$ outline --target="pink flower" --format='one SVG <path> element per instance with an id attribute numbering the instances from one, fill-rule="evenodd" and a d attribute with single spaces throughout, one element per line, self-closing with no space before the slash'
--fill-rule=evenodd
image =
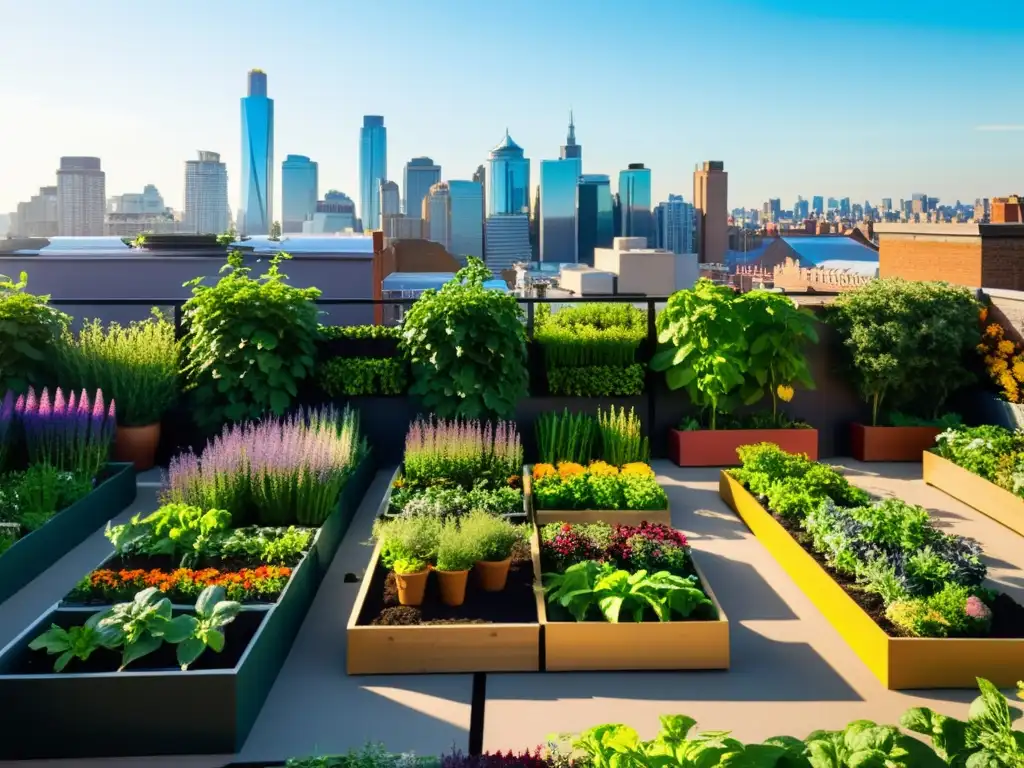
<path id="1" fill-rule="evenodd" d="M 968 616 L 974 619 L 981 620 L 989 620 L 993 614 L 991 610 L 978 596 L 971 596 L 966 599 L 965 611 Z"/>

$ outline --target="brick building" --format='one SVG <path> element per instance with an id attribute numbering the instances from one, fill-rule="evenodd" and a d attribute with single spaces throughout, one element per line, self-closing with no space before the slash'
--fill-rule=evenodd
<path id="1" fill-rule="evenodd" d="M 916 280 L 940 280 L 963 286 L 1013 290 L 1024 290 L 1024 224 L 1014 223 L 971 224 L 876 224 L 875 232 L 879 239 L 879 273 L 881 277 L 899 277 Z"/>

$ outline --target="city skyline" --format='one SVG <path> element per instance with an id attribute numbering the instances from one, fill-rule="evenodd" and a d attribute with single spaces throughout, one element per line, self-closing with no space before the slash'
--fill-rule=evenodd
<path id="1" fill-rule="evenodd" d="M 450 179 L 468 179 L 501 139 L 506 124 L 531 161 L 531 178 L 539 178 L 540 161 L 558 158 L 569 110 L 573 109 L 580 143 L 587 146 L 587 171 L 617 176 L 632 161 L 652 168 L 653 200 L 688 191 L 693 167 L 708 158 L 722 159 L 731 170 L 729 207 L 755 208 L 772 196 L 790 203 L 799 195 L 842 195 L 856 200 L 906 197 L 921 188 L 947 202 L 1014 192 L 1019 176 L 1016 164 L 1004 162 L 1024 132 L 1024 100 L 1014 79 L 981 76 L 1006 65 L 1024 20 L 988 8 L 946 12 L 936 6 L 896 8 L 871 0 L 844 15 L 835 9 L 779 10 L 776 4 L 731 1 L 699 6 L 648 0 L 626 16 L 609 10 L 581 22 L 567 4 L 523 2 L 519 22 L 497 41 L 479 32 L 500 21 L 500 8 L 459 6 L 456 1 L 420 6 L 384 0 L 374 7 L 375 17 L 392 20 L 389 34 L 428 33 L 436 46 L 457 45 L 467 59 L 508 56 L 514 51 L 533 50 L 517 79 L 490 89 L 488 67 L 452 68 L 438 89 L 402 85 L 415 52 L 396 45 L 379 62 L 381 81 L 398 85 L 328 99 L 337 72 L 329 32 L 350 10 L 346 3 L 298 2 L 289 14 L 245 15 L 241 1 L 216 6 L 185 0 L 178 20 L 132 6 L 85 8 L 66 3 L 56 15 L 54 0 L 5 8 L 5 19 L 20 32 L 0 54 L 5 71 L 19 73 L 0 86 L 0 97 L 25 117 L 7 121 L 0 167 L 0 211 L 8 211 L 52 181 L 60 156 L 100 156 L 110 193 L 133 192 L 153 183 L 176 210 L 183 207 L 182 165 L 201 147 L 218 152 L 227 162 L 232 210 L 238 210 L 242 171 L 237 99 L 244 72 L 254 66 L 269 72 L 275 103 L 275 158 L 301 153 L 320 163 L 323 187 L 341 189 L 358 201 L 359 128 L 364 114 L 383 114 L 389 128 L 388 177 L 400 179 L 401 165 L 415 156 L 430 156 Z M 596 67 L 605 46 L 580 43 L 547 52 L 547 42 L 569 21 L 587 27 L 576 39 L 612 41 L 636 31 L 649 35 L 626 71 Z M 22 63 L 53 44 L 63 29 L 76 31 L 74 76 L 56 59 L 25 68 Z M 279 44 L 239 55 L 224 49 L 222 31 L 236 25 L 244 17 L 247 37 L 265 35 Z M 669 72 L 709 70 L 685 88 L 685 99 L 665 99 L 652 113 L 649 95 L 681 87 Z M 355 61 L 373 55 L 378 37 L 358 34 L 346 41 L 345 55 Z M 543 75 L 557 71 L 568 57 L 590 75 L 565 81 Z M 123 66 L 132 59 L 156 63 L 160 92 L 138 100 L 125 94 L 153 94 L 153 68 Z M 686 28 L 702 28 L 680 48 L 672 38 Z M 112 90 L 98 73 L 118 71 L 119 88 Z M 269 207 L 280 212 L 280 184 Z M 187 21 L 198 13 L 205 19 L 201 28 Z M 150 33 L 155 19 L 164 30 L 159 36 Z M 757 75 L 768 65 L 776 78 Z M 635 120 L 622 120 L 632 104 Z"/>

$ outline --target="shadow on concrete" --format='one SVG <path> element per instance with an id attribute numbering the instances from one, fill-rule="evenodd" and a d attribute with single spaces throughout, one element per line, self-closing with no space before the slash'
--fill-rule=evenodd
<path id="1" fill-rule="evenodd" d="M 797 616 L 775 590 L 751 564 L 702 550 L 694 554 L 694 558 L 704 573 L 731 623 L 749 620 L 798 620 Z"/>
<path id="2" fill-rule="evenodd" d="M 747 527 L 727 506 L 718 494 L 717 485 L 712 489 L 672 486 L 667 487 L 671 507 L 673 527 L 681 530 L 693 539 L 736 540 L 746 538 L 750 535 Z"/>

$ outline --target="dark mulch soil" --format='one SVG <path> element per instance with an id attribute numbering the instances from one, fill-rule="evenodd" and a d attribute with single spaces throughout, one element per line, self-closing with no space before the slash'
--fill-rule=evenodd
<path id="1" fill-rule="evenodd" d="M 811 537 L 794 521 L 778 516 L 768 508 L 767 499 L 762 497 L 757 500 L 793 538 L 870 617 L 882 629 L 891 637 L 904 637 L 909 636 L 893 624 L 885 615 L 885 605 L 880 596 L 866 591 L 857 583 L 855 578 L 837 571 L 829 564 L 824 556 L 813 549 Z M 1004 593 L 999 593 L 991 607 L 993 616 L 990 632 L 982 637 L 991 638 L 1024 638 L 1024 607 Z"/>
<path id="2" fill-rule="evenodd" d="M 454 608 L 440 602 L 436 574 L 430 574 L 424 603 L 417 607 L 399 605 L 394 575 L 379 564 L 375 572 L 364 577 L 372 579 L 359 619 L 358 625 L 396 626 L 403 625 L 440 625 L 506 623 L 536 623 L 538 619 L 533 589 L 534 571 L 528 548 L 514 555 L 505 591 L 494 593 L 481 590 L 475 580 L 474 573 L 470 571 L 465 604 Z"/>
<path id="3" fill-rule="evenodd" d="M 235 668 L 267 613 L 263 611 L 242 611 L 235 620 L 224 628 L 225 646 L 220 654 L 208 649 L 188 670 L 221 670 Z M 27 645 L 33 638 L 28 638 L 24 646 L 18 653 L 5 673 L 12 675 L 52 674 L 56 655 L 51 656 L 44 651 L 35 651 L 28 649 Z M 85 662 L 73 658 L 60 674 L 116 672 L 120 663 L 120 652 L 101 649 L 94 652 Z M 164 643 L 159 650 L 129 664 L 125 671 L 154 671 L 181 672 L 177 662 L 175 646 Z M 62 612 L 54 617 L 54 621 L 65 628 L 83 623 L 90 613 L 80 612 L 70 620 L 66 620 L 71 614 Z"/>

